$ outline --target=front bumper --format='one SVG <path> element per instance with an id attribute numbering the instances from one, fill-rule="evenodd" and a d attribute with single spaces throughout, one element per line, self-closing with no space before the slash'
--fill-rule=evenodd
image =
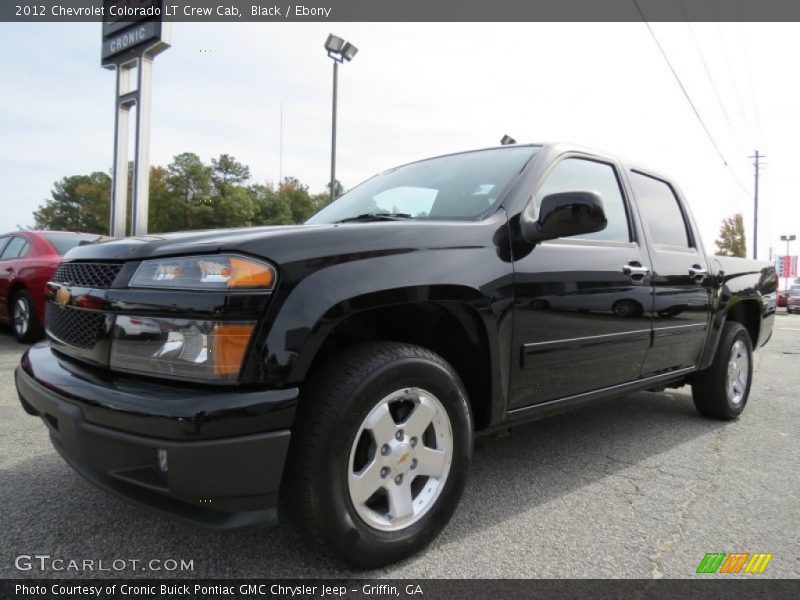
<path id="1" fill-rule="evenodd" d="M 39 344 L 27 350 L 14 376 L 22 406 L 31 414 L 40 416 L 49 430 L 52 443 L 67 463 L 91 482 L 136 503 L 184 520 L 212 528 L 233 528 L 274 521 L 277 515 L 277 500 L 298 393 L 298 389 L 244 391 L 228 388 L 171 386 L 115 377 L 94 371 L 58 355 L 46 344 Z M 157 450 L 167 451 L 167 472 L 159 470 Z"/>

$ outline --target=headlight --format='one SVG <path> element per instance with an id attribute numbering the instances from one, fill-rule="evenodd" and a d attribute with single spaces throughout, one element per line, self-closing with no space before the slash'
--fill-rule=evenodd
<path id="1" fill-rule="evenodd" d="M 271 289 L 275 281 L 275 272 L 272 266 L 264 262 L 233 255 L 210 255 L 151 260 L 142 262 L 129 283 L 130 287 L 202 290 L 257 289 Z"/>
<path id="2" fill-rule="evenodd" d="M 255 327 L 255 322 L 219 322 L 202 320 L 117 316 L 111 349 L 110 364 L 113 369 L 150 375 L 162 375 L 175 378 L 200 380 L 229 381 L 238 379 L 248 345 Z"/>

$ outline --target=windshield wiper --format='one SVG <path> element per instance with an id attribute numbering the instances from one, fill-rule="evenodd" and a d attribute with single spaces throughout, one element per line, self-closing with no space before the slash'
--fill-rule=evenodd
<path id="1" fill-rule="evenodd" d="M 366 213 L 342 219 L 335 223 L 339 223 L 361 221 L 390 221 L 404 219 L 411 219 L 412 215 L 405 213 Z"/>

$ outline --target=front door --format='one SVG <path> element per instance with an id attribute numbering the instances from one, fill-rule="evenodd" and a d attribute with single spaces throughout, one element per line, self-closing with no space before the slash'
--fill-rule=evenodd
<path id="1" fill-rule="evenodd" d="M 572 154 L 555 163 L 532 200 L 538 205 L 543 197 L 556 192 L 591 191 L 600 193 L 609 225 L 603 230 L 593 234 L 555 240 L 536 245 L 525 256 L 515 257 L 515 305 L 513 351 L 517 363 L 512 366 L 509 409 L 517 408 L 607 387 L 637 379 L 650 344 L 652 291 L 647 254 L 617 164 Z"/>

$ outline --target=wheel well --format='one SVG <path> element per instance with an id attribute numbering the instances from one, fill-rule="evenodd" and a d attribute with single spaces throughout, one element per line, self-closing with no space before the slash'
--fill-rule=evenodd
<path id="1" fill-rule="evenodd" d="M 13 309 L 12 303 L 18 291 L 22 289 L 26 289 L 24 284 L 20 282 L 16 282 L 9 288 L 9 292 L 7 296 L 7 311 L 10 317 L 12 315 Z"/>
<path id="2" fill-rule="evenodd" d="M 343 349 L 360 343 L 376 341 L 393 341 L 419 345 L 437 353 L 453 367 L 461 379 L 466 389 L 476 431 L 489 426 L 491 406 L 491 365 L 486 334 L 478 315 L 474 310 L 460 303 L 452 302 L 430 303 L 426 302 L 383 307 L 360 312 L 341 321 L 328 336 L 313 359 L 309 372 L 328 360 L 333 359 Z"/>
<path id="3" fill-rule="evenodd" d="M 756 301 L 750 300 L 744 300 L 732 305 L 728 312 L 727 320 L 741 323 L 747 330 L 751 340 L 754 350 L 758 342 L 761 321 L 759 305 Z"/>

